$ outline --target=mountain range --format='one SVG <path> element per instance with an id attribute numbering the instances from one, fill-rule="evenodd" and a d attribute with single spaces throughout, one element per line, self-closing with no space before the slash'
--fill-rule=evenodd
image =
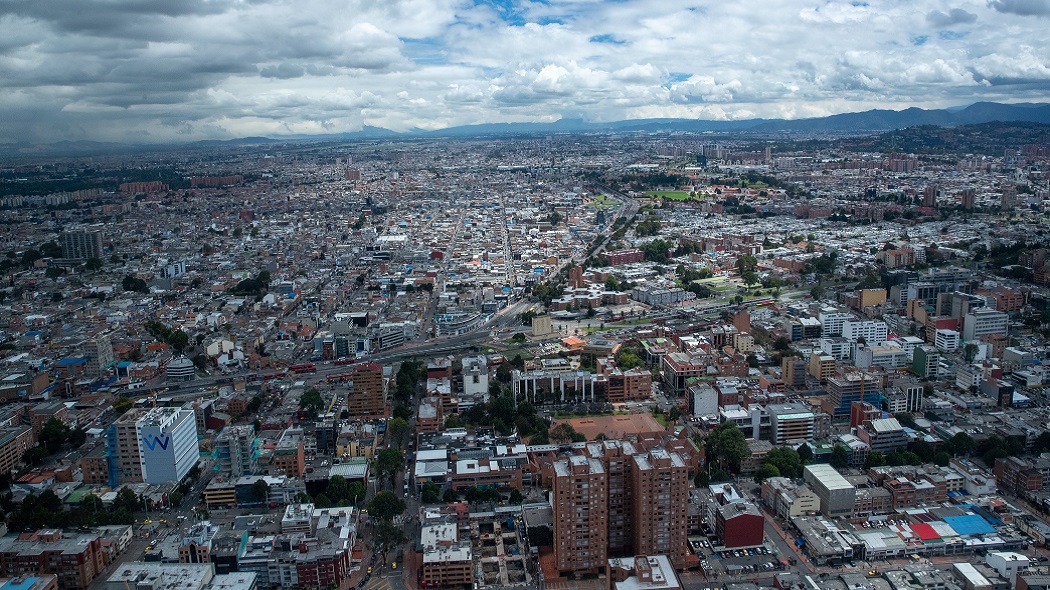
<path id="1" fill-rule="evenodd" d="M 291 141 L 352 141 L 356 140 L 439 137 L 506 136 L 568 133 L 647 132 L 720 132 L 758 134 L 827 134 L 860 135 L 919 126 L 951 127 L 996 121 L 1050 124 L 1050 103 L 1005 104 L 990 102 L 979 102 L 967 106 L 942 109 L 873 110 L 814 118 L 792 120 L 778 119 L 757 119 L 725 121 L 672 118 L 630 120 L 611 122 L 590 122 L 579 119 L 563 119 L 549 123 L 495 123 L 460 126 L 431 131 L 417 130 L 398 132 L 383 128 L 367 126 L 358 131 L 323 135 L 285 135 L 273 137 L 250 137 L 226 140 L 206 140 L 171 147 L 207 147 L 266 144 Z M 138 146 L 88 141 L 64 141 L 50 144 L 0 144 L 0 154 L 21 155 L 53 153 L 72 154 L 109 153 L 121 151 L 154 150 L 165 146 Z"/>

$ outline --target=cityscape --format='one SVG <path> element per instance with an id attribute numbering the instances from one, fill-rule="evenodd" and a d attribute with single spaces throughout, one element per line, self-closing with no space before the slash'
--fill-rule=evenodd
<path id="1" fill-rule="evenodd" d="M 0 590 L 1050 590 L 1050 35 L 1050 0 L 692 2 L 688 0 L 254 0 L 12 1 L 0 6 Z"/>
<path id="2" fill-rule="evenodd" d="M 1 171 L 4 232 L 0 457 L 7 536 L 0 538 L 0 576 L 24 588 L 358 588 L 687 589 L 1022 588 L 1049 583 L 1050 437 L 1046 371 L 1050 269 L 1047 235 L 1049 136 L 1044 123 L 988 123 L 949 128 L 923 127 L 871 134 L 625 132 L 357 140 L 265 140 L 93 155 L 21 155 Z"/>

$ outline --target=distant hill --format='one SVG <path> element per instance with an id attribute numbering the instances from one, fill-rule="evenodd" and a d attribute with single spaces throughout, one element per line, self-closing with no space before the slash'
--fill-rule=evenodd
<path id="1" fill-rule="evenodd" d="M 999 121 L 1050 124 L 1050 103 L 1003 104 L 988 102 L 979 102 L 967 106 L 928 110 L 914 107 L 899 111 L 887 110 L 874 110 L 798 120 L 758 119 L 727 121 L 670 118 L 629 120 L 598 123 L 575 119 L 563 119 L 549 123 L 494 123 L 459 126 L 434 131 L 416 130 L 400 132 L 378 127 L 366 126 L 357 131 L 322 135 L 292 135 L 272 137 L 253 137 L 224 140 L 205 140 L 179 146 L 138 145 L 77 141 L 66 141 L 49 144 L 0 144 L 0 155 L 79 154 L 145 151 L 171 147 L 259 145 L 292 141 L 350 141 L 423 137 L 507 136 L 576 133 L 638 132 L 645 133 L 668 132 L 778 133 L 863 135 L 925 126 L 954 127 Z"/>

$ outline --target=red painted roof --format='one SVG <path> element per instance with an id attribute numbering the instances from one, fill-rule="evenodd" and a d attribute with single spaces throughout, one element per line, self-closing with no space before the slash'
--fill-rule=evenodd
<path id="1" fill-rule="evenodd" d="M 940 537 L 929 524 L 925 523 L 910 524 L 910 527 L 919 537 L 921 539 L 925 541 L 939 539 Z"/>

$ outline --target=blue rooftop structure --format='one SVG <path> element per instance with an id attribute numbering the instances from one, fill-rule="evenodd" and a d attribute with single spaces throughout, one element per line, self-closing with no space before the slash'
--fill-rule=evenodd
<path id="1" fill-rule="evenodd" d="M 995 528 L 979 515 L 973 514 L 974 515 L 951 516 L 942 519 L 957 532 L 961 535 L 965 535 L 988 534 L 995 533 Z"/>
<path id="2" fill-rule="evenodd" d="M 55 365 L 64 366 L 79 365 L 86 364 L 87 360 L 86 358 L 68 358 L 60 360 Z"/>
<path id="3" fill-rule="evenodd" d="M 34 586 L 42 578 L 34 577 L 25 577 L 20 580 L 17 578 L 13 578 L 6 581 L 0 588 L 0 590 L 28 590 Z"/>

